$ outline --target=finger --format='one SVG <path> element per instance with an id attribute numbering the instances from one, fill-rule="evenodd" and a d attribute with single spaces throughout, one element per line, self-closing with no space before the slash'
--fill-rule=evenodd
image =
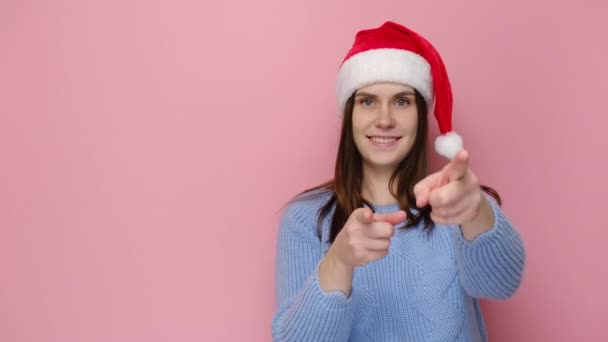
<path id="1" fill-rule="evenodd" d="M 390 240 L 388 239 L 367 239 L 365 243 L 365 248 L 370 251 L 375 251 L 375 252 L 388 250 L 390 246 Z"/>
<path id="2" fill-rule="evenodd" d="M 406 217 L 406 215 L 405 211 L 401 210 L 399 210 L 399 211 L 391 213 L 381 213 L 383 214 L 375 213 L 373 216 L 373 221 L 378 222 L 387 222 L 393 225 L 399 224 L 400 223 L 404 221 Z"/>
<path id="3" fill-rule="evenodd" d="M 413 189 L 414 195 L 416 199 L 416 205 L 419 209 L 423 207 L 428 203 L 431 190 L 438 186 L 440 180 L 442 176 L 441 172 L 437 172 L 430 175 L 426 177 L 420 181 L 415 185 Z"/>
<path id="4" fill-rule="evenodd" d="M 434 222 L 444 224 L 459 224 L 474 216 L 476 211 L 479 206 L 480 197 L 482 196 L 479 189 L 469 185 L 470 190 L 466 190 L 462 197 L 447 205 L 443 206 L 432 206 L 432 213 L 431 217 Z M 460 182 L 449 183 L 449 186 L 459 184 Z"/>
<path id="5" fill-rule="evenodd" d="M 463 209 L 459 212 L 455 212 L 449 219 L 451 221 L 456 223 L 461 224 L 470 220 L 476 216 L 480 212 L 481 208 L 480 202 L 483 201 L 483 194 L 479 193 L 468 197 L 467 198 L 466 204 Z"/>
<path id="6" fill-rule="evenodd" d="M 466 194 L 466 190 L 465 185 L 461 182 L 452 182 L 440 187 L 432 190 L 429 196 L 429 203 L 433 209 L 446 208 L 453 205 L 458 201 L 463 198 Z"/>
<path id="7" fill-rule="evenodd" d="M 463 178 L 467 173 L 469 166 L 469 155 L 467 150 L 461 150 L 447 166 L 444 170 L 447 176 L 449 182 L 451 182 Z"/>
<path id="8" fill-rule="evenodd" d="M 479 182 L 476 176 L 471 172 L 467 172 L 464 178 L 457 181 L 454 181 L 438 188 L 433 189 L 429 197 L 429 204 L 435 209 L 448 207 L 466 197 L 479 191 Z"/>
<path id="9" fill-rule="evenodd" d="M 471 204 L 469 200 L 464 200 L 455 203 L 451 206 L 437 208 L 433 207 L 432 211 L 435 215 L 445 219 L 449 219 L 450 220 L 460 216 L 466 212 L 468 208 L 470 208 Z"/>
<path id="10" fill-rule="evenodd" d="M 375 222 L 371 224 L 370 228 L 365 230 L 365 235 L 371 238 L 377 238 L 388 239 L 394 235 L 395 229 L 394 225 L 387 222 Z"/>
<path id="11" fill-rule="evenodd" d="M 373 213 L 371 209 L 369 208 L 359 208 L 355 210 L 354 215 L 355 218 L 358 222 L 363 223 L 372 223 L 373 221 Z"/>
<path id="12" fill-rule="evenodd" d="M 433 222 L 438 223 L 436 224 L 451 225 L 461 224 L 465 222 L 475 215 L 475 211 L 469 206 L 467 206 L 459 212 L 449 216 L 442 215 L 438 212 L 431 212 L 430 216 Z"/>

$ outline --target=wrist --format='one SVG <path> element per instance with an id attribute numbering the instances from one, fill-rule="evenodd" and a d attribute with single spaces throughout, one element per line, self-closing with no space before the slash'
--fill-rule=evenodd
<path id="1" fill-rule="evenodd" d="M 488 204 L 486 198 L 482 195 L 484 194 L 480 194 L 481 198 L 474 211 L 475 214 L 468 220 L 462 223 L 461 225 L 470 225 L 480 220 L 480 216 L 481 218 L 483 216 L 483 212 L 485 208 L 485 205 Z M 480 192 L 482 191 L 481 189 Z"/>
<path id="2" fill-rule="evenodd" d="M 335 254 L 334 249 L 330 248 L 323 261 L 325 263 L 335 272 L 344 273 L 350 273 L 354 272 L 355 266 L 350 265 L 347 263 L 341 260 L 337 254 Z"/>
<path id="3" fill-rule="evenodd" d="M 354 272 L 354 267 L 347 265 L 342 262 L 331 253 L 331 249 L 322 260 L 319 267 L 319 280 L 321 289 L 326 292 L 335 291 L 341 291 L 347 298 L 350 297 Z"/>
<path id="4" fill-rule="evenodd" d="M 462 233 L 466 240 L 472 241 L 475 237 L 491 229 L 494 225 L 494 215 L 493 210 L 491 205 L 482 193 L 482 198 L 479 204 L 479 206 L 474 217 L 470 221 L 465 222 L 460 225 Z"/>

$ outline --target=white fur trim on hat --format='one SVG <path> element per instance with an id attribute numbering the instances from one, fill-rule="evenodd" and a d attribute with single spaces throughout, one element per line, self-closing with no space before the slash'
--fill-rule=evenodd
<path id="1" fill-rule="evenodd" d="M 451 160 L 455 157 L 458 152 L 463 149 L 463 141 L 460 135 L 453 131 L 447 133 L 443 135 L 438 136 L 435 140 L 435 149 L 437 153 Z"/>
<path id="2" fill-rule="evenodd" d="M 406 84 L 418 90 L 428 103 L 433 99 L 433 88 L 432 77 L 429 63 L 422 56 L 407 50 L 388 48 L 369 50 L 355 54 L 343 63 L 338 73 L 337 86 L 337 96 L 340 116 L 342 116 L 345 104 L 349 97 L 359 88 L 378 82 L 393 82 Z"/>

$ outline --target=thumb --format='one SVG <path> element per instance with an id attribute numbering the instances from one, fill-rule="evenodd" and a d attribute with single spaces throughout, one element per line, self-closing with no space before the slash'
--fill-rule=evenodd
<path id="1" fill-rule="evenodd" d="M 401 210 L 391 213 L 387 213 L 381 214 L 375 213 L 373 216 L 373 221 L 377 221 L 375 222 L 382 221 L 387 222 L 393 225 L 396 225 L 404 221 L 407 215 L 405 211 Z"/>
<path id="2" fill-rule="evenodd" d="M 436 172 L 426 177 L 420 181 L 415 185 L 413 189 L 414 195 L 416 199 L 416 205 L 419 209 L 423 207 L 428 203 L 430 196 L 430 192 L 435 188 L 441 185 L 441 180 L 443 176 L 442 172 Z"/>
<path id="3" fill-rule="evenodd" d="M 365 207 L 367 208 L 359 208 L 354 211 L 354 217 L 358 222 L 366 224 L 374 222 L 373 221 L 373 213 L 370 208 Z"/>

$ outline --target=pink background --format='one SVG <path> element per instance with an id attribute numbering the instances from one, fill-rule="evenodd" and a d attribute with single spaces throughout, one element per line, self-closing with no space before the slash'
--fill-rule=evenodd
<path id="1" fill-rule="evenodd" d="M 607 341 L 606 319 L 607 291 L 605 210 L 607 162 L 605 149 L 606 106 L 607 6 L 600 1 L 340 1 L 308 0 L 214 1 L 4 1 L 0 3 L 0 245 L 0 341 L 270 341 L 270 321 L 274 311 L 274 259 L 279 207 L 297 192 L 331 177 L 339 127 L 334 89 L 337 68 L 358 29 L 377 26 L 389 18 L 407 25 L 429 38 L 443 54 L 455 92 L 455 127 L 463 134 L 472 158 L 472 166 L 483 182 L 497 188 L 505 200 L 504 208 L 522 233 L 529 255 L 523 286 L 510 301 L 483 303 L 491 341 Z"/>

